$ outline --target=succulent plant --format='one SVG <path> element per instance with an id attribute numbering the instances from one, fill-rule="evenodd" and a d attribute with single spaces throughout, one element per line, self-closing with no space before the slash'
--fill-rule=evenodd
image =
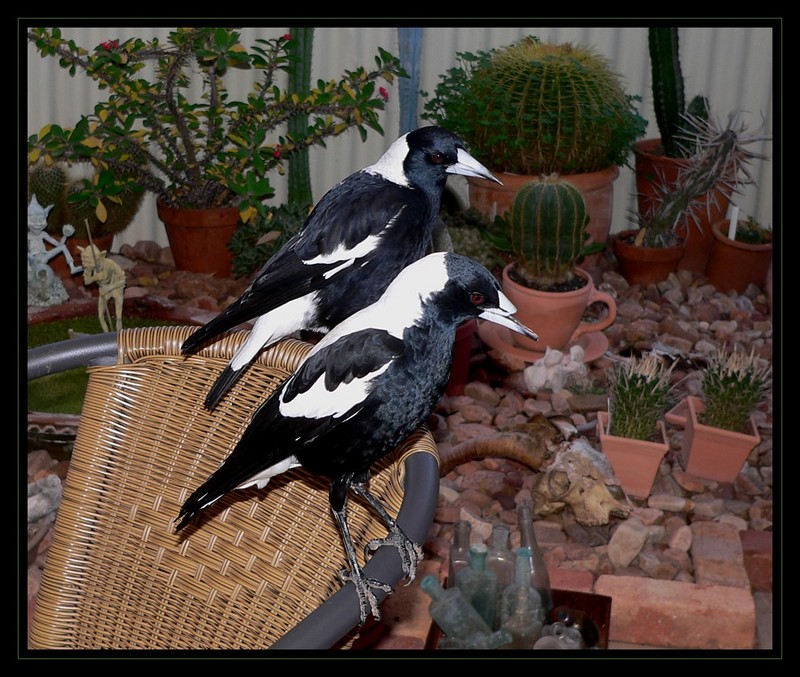
<path id="1" fill-rule="evenodd" d="M 56 162 L 50 163 L 40 160 L 28 169 L 28 201 L 35 195 L 42 206 L 53 206 L 48 215 L 48 232 L 52 235 L 60 236 L 64 225 L 69 224 L 75 228 L 75 237 L 88 240 L 87 223 L 92 236 L 112 235 L 123 231 L 133 220 L 142 204 L 144 193 L 142 187 L 127 183 L 111 193 L 103 203 L 94 195 L 102 181 L 108 180 L 108 176 L 96 171 L 90 162 Z"/>
<path id="2" fill-rule="evenodd" d="M 708 426 L 736 432 L 741 432 L 755 409 L 768 395 L 772 384 L 772 365 L 756 355 L 754 349 L 747 353 L 739 347 L 729 351 L 723 345 L 712 354 L 705 369 L 702 381 L 702 389 L 705 411 L 701 421 Z"/>
<path id="3" fill-rule="evenodd" d="M 746 146 L 758 138 L 746 133 L 746 128 L 738 115 L 732 115 L 723 129 L 715 121 L 686 114 L 684 118 L 685 124 L 678 141 L 688 148 L 686 165 L 679 169 L 677 180 L 673 183 L 657 179 L 655 197 L 649 210 L 637 215 L 639 230 L 636 241 L 637 245 L 656 247 L 671 246 L 681 241 L 675 229 L 681 222 L 698 225 L 700 210 L 707 208 L 702 200 L 714 189 L 731 201 L 743 184 L 754 181 L 748 168 L 751 161 L 765 157 L 749 151 Z M 710 193 L 709 199 L 714 199 L 714 193 Z"/>
<path id="4" fill-rule="evenodd" d="M 668 363 L 655 353 L 647 352 L 638 357 L 633 356 L 625 362 L 616 363 L 609 374 L 609 434 L 615 436 L 648 441 L 654 437 L 658 430 L 658 423 L 671 405 L 673 387 L 671 381 L 672 372 L 676 362 Z"/>
<path id="5" fill-rule="evenodd" d="M 495 239 L 496 247 L 511 251 L 516 262 L 509 274 L 519 283 L 529 287 L 546 290 L 564 282 L 574 277 L 573 269 L 583 253 L 583 247 L 589 235 L 586 227 L 589 219 L 583 197 L 579 190 L 555 173 L 525 185 L 516 195 L 511 209 L 497 222 L 507 228 L 504 237 Z"/>
<path id="6" fill-rule="evenodd" d="M 553 173 L 568 174 L 592 172 L 626 163 L 635 141 L 644 135 L 647 122 L 635 111 L 634 102 L 639 99 L 625 94 L 620 76 L 611 70 L 608 60 L 588 47 L 564 43 L 543 42 L 530 35 L 511 45 L 488 52 L 458 53 L 459 65 L 443 74 L 432 99 L 426 102 L 422 117 L 452 129 L 463 138 L 477 158 L 497 171 L 536 175 Z"/>

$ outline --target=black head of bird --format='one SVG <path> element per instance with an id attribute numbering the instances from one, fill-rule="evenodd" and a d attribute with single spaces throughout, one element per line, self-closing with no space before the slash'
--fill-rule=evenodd
<path id="1" fill-rule="evenodd" d="M 241 296 L 187 339 L 181 349 L 189 354 L 237 325 L 257 318 L 248 339 L 221 374 L 206 396 L 205 406 L 212 410 L 263 348 L 302 329 L 324 333 L 355 312 L 376 301 L 399 272 L 428 252 L 447 176 L 457 174 L 496 180 L 490 172 L 469 154 L 458 136 L 439 127 L 423 127 L 398 138 L 376 163 L 347 177 L 325 194 L 312 211 L 298 234 L 271 257 Z"/>
<path id="2" fill-rule="evenodd" d="M 398 446 L 425 421 L 445 391 L 450 371 L 456 328 L 463 321 L 474 317 L 498 323 L 533 339 L 537 335 L 514 319 L 515 308 L 502 292 L 495 277 L 475 260 L 453 253 L 430 254 L 407 267 L 394 279 L 379 300 L 340 323 L 317 343 L 297 370 L 261 405 L 231 455 L 186 501 L 179 512 L 179 529 L 230 491 L 255 485 L 262 489 L 273 476 L 297 466 L 331 479 L 330 498 L 332 514 L 341 534 L 350 569 L 340 572 L 341 581 L 352 581 L 358 595 L 363 623 L 369 613 L 380 617 L 374 589 L 389 590 L 385 584 L 364 577 L 358 562 L 346 522 L 347 497 L 350 490 L 369 504 L 388 527 L 388 537 L 367 543 L 368 552 L 386 544 L 398 550 L 404 574 L 413 581 L 422 548 L 408 539 L 382 505 L 367 490 L 371 465 Z"/>

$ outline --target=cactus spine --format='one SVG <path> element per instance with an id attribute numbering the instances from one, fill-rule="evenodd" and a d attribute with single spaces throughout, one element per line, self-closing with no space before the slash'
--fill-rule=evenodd
<path id="1" fill-rule="evenodd" d="M 521 283 L 536 288 L 546 288 L 567 280 L 573 276 L 572 270 L 581 255 L 584 244 L 589 235 L 586 229 L 589 219 L 583 197 L 578 189 L 554 173 L 524 186 L 518 193 L 507 216 L 510 244 L 517 261 L 515 272 Z"/>

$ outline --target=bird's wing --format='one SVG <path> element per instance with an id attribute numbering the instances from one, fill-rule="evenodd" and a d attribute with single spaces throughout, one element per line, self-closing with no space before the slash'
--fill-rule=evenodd
<path id="1" fill-rule="evenodd" d="M 379 177 L 363 172 L 352 176 L 327 193 L 309 216 L 301 231 L 297 234 L 267 262 L 241 297 L 228 306 L 217 316 L 192 334 L 182 345 L 183 352 L 191 352 L 210 339 L 242 323 L 265 314 L 294 299 L 328 286 L 354 267 L 362 265 L 372 257 L 384 232 L 393 225 L 407 207 L 410 194 L 416 197 L 414 192 Z"/>
<path id="2" fill-rule="evenodd" d="M 366 329 L 342 337 L 312 354 L 301 365 L 258 409 L 238 444 L 216 472 L 203 483 L 185 502 L 179 514 L 181 528 L 196 514 L 229 492 L 244 485 L 264 471 L 312 448 L 334 455 L 343 443 L 332 438 L 341 422 L 352 418 L 367 402 L 372 380 L 384 371 L 402 351 L 402 341 L 382 330 Z M 355 440 L 347 439 L 346 444 L 354 444 Z"/>

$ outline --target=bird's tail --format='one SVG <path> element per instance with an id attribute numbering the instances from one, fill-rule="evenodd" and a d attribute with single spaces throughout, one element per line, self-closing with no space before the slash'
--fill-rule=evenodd
<path id="1" fill-rule="evenodd" d="M 209 410 L 213 410 L 228 391 L 242 375 L 246 369 L 248 365 L 238 369 L 234 369 L 229 365 L 227 365 L 210 389 L 204 401 L 204 406 Z"/>

